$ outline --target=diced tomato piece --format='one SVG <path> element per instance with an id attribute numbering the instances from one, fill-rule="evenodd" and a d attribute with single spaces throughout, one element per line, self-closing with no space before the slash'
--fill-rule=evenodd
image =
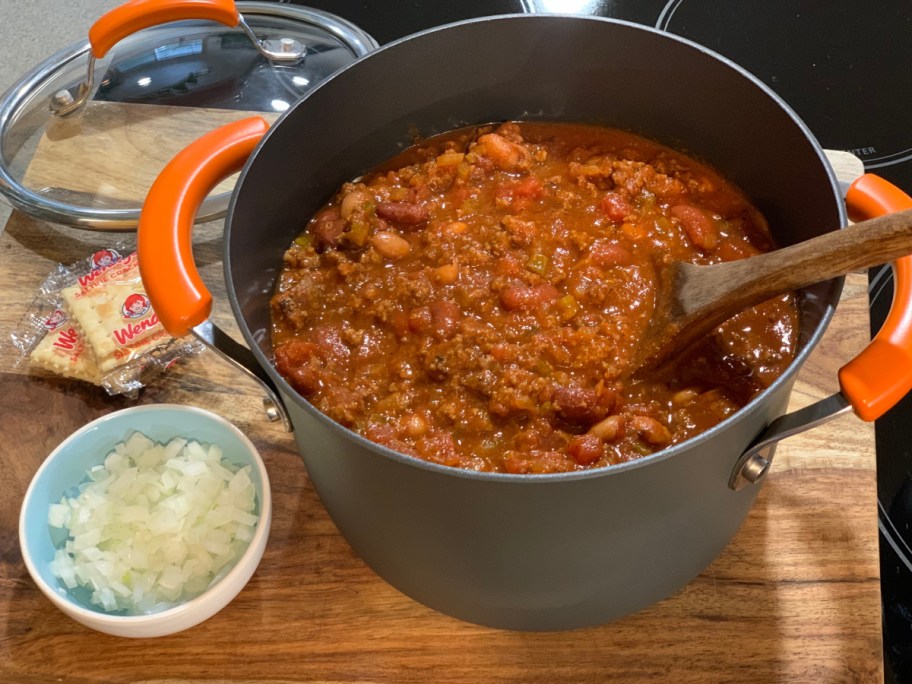
<path id="1" fill-rule="evenodd" d="M 507 310 L 529 310 L 558 299 L 560 295 L 559 291 L 552 284 L 544 284 L 536 286 L 513 286 L 505 288 L 501 294 L 501 302 Z"/>
<path id="2" fill-rule="evenodd" d="M 626 217 L 633 213 L 633 208 L 629 201 L 621 194 L 613 191 L 609 191 L 603 196 L 599 203 L 599 208 L 609 220 L 615 223 L 619 223 L 624 221 Z"/>
<path id="3" fill-rule="evenodd" d="M 543 192 L 543 187 L 540 181 L 534 176 L 528 176 L 517 183 L 513 190 L 513 196 L 518 197 L 524 197 L 537 198 L 541 196 Z"/>
<path id="4" fill-rule="evenodd" d="M 309 395 L 315 392 L 320 388 L 322 380 L 321 370 L 323 365 L 318 358 L 317 347 L 314 343 L 298 340 L 292 340 L 275 348 L 274 352 L 276 368 L 284 376 L 290 380 L 292 385 L 300 392 L 305 395 Z"/>
<path id="5" fill-rule="evenodd" d="M 311 231 L 313 235 L 317 247 L 321 248 L 328 247 L 334 247 L 339 243 L 345 229 L 346 222 L 335 208 L 330 208 L 322 211 L 314 218 Z"/>
<path id="6" fill-rule="evenodd" d="M 432 323 L 432 315 L 429 307 L 418 307 L 409 311 L 408 321 L 409 329 L 415 333 L 420 334 L 424 334 L 430 330 Z"/>
<path id="7" fill-rule="evenodd" d="M 316 352 L 319 357 L 326 361 L 330 360 L 340 362 L 348 358 L 350 354 L 350 349 L 342 339 L 340 328 L 332 325 L 321 325 L 314 328 L 311 335 L 316 348 Z"/>
<path id="8" fill-rule="evenodd" d="M 594 435 L 586 434 L 577 436 L 570 441 L 567 447 L 567 453 L 580 465 L 590 465 L 596 461 L 602 456 L 603 452 L 602 440 Z"/>
<path id="9" fill-rule="evenodd" d="M 506 472 L 514 474 L 536 474 L 560 472 L 565 472 L 572 469 L 572 464 L 563 453 L 557 451 L 533 450 L 528 452 L 506 451 L 503 457 L 503 467 Z"/>
<path id="10" fill-rule="evenodd" d="M 416 448 L 420 456 L 430 461 L 453 467 L 458 467 L 462 465 L 461 459 L 454 438 L 450 433 L 438 430 L 430 433 L 416 442 Z"/>
<path id="11" fill-rule="evenodd" d="M 512 209 L 518 211 L 522 211 L 531 205 L 534 201 L 542 196 L 543 192 L 543 187 L 540 181 L 534 176 L 528 176 L 518 181 L 511 181 L 500 184 L 495 190 L 495 198 L 502 200 L 507 200 Z"/>
<path id="12" fill-rule="evenodd" d="M 410 329 L 409 315 L 405 312 L 401 310 L 395 310 L 390 316 L 390 324 L 395 334 L 400 338 L 404 337 L 409 333 Z"/>
<path id="13" fill-rule="evenodd" d="M 514 349 L 509 345 L 494 345 L 491 350 L 491 356 L 497 361 L 501 363 L 512 361 L 515 355 Z"/>

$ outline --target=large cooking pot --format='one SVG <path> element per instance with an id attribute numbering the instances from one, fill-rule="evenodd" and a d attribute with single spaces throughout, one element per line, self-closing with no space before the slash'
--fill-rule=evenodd
<path id="1" fill-rule="evenodd" d="M 797 372 L 821 336 L 839 296 L 842 280 L 819 284 L 799 292 L 801 322 L 799 355 L 783 376 L 732 417 L 690 441 L 637 461 L 589 471 L 546 475 L 518 475 L 470 472 L 428 463 L 372 443 L 328 419 L 294 391 L 273 368 L 268 304 L 286 248 L 337 186 L 403 150 L 418 134 L 428 136 L 469 124 L 515 119 L 557 120 L 604 124 L 629 129 L 706 159 L 745 191 L 766 215 L 778 244 L 787 245 L 845 225 L 846 211 L 834 174 L 810 131 L 778 97 L 736 65 L 691 42 L 634 24 L 588 17 L 521 15 L 472 20 L 420 33 L 384 47 L 336 74 L 292 107 L 271 129 L 257 119 L 235 124 L 207 136 L 173 160 L 149 194 L 139 228 L 139 261 L 146 289 L 165 326 L 174 334 L 203 333 L 212 302 L 192 263 L 190 231 L 195 208 L 215 181 L 244 165 L 226 220 L 224 263 L 231 305 L 260 376 L 277 388 L 277 399 L 287 408 L 309 476 L 340 531 L 369 566 L 402 592 L 437 610 L 473 622 L 504 628 L 539 630 L 570 628 L 606 622 L 649 605 L 678 590 L 708 565 L 735 534 L 756 497 L 779 433 L 851 409 L 870 421 L 910 388 L 907 308 L 897 308 L 877 342 L 842 372 L 842 393 L 810 412 L 782 418 Z M 912 202 L 868 177 L 852 190 L 858 216 L 911 207 Z M 909 301 L 909 265 L 902 261 L 896 271 L 901 303 Z"/>

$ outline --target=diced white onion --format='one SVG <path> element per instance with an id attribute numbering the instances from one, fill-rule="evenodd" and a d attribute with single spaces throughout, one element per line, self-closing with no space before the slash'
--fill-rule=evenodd
<path id="1" fill-rule="evenodd" d="M 69 588 L 84 587 L 91 593 L 91 602 L 110 612 L 121 611 L 131 614 L 153 613 L 177 605 L 203 592 L 231 568 L 251 540 L 257 523 L 255 486 L 249 477 L 250 465 L 239 469 L 223 458 L 221 448 L 177 437 L 166 445 L 156 444 L 140 432 L 134 432 L 126 441 L 117 445 L 105 458 L 104 465 L 91 468 L 77 495 L 49 506 L 48 525 L 68 530 L 69 536 L 50 563 L 51 572 Z"/>

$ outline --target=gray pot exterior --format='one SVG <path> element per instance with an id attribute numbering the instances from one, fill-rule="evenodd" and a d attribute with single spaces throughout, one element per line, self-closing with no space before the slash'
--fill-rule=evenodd
<path id="1" fill-rule="evenodd" d="M 410 597 L 445 614 L 487 626 L 520 630 L 560 630 L 604 623 L 650 605 L 677 591 L 713 561 L 737 531 L 759 492 L 759 485 L 733 492 L 727 483 L 740 452 L 775 413 L 783 411 L 791 382 L 732 426 L 668 455 L 579 477 L 545 476 L 486 477 L 442 467 L 417 465 L 408 458 L 380 454 L 381 449 L 350 439 L 288 397 L 300 451 L 314 485 L 333 520 L 358 555 L 381 577 Z"/>
<path id="2" fill-rule="evenodd" d="M 595 471 L 554 476 L 517 476 L 471 473 L 426 464 L 373 445 L 325 418 L 292 390 L 271 366 L 269 305 L 283 252 L 336 187 L 408 147 L 415 130 L 426 136 L 469 124 L 510 119 L 566 120 L 619 126 L 658 139 L 708 160 L 744 190 L 766 215 L 781 246 L 841 227 L 847 222 L 835 182 L 816 140 L 792 112 L 759 82 L 702 47 L 638 26 L 595 18 L 526 15 L 478 20 L 420 34 L 376 51 L 326 81 L 282 116 L 243 170 L 226 222 L 225 272 L 231 303 L 246 341 L 284 395 L 310 477 L 333 519 L 358 554 L 382 577 L 411 597 L 442 612 L 477 623 L 510 629 L 551 630 L 603 623 L 647 606 L 679 589 L 711 562 L 737 531 L 757 495 L 757 485 L 733 493 L 727 483 L 736 459 L 768 422 L 784 411 L 795 375 L 822 333 L 840 293 L 841 280 L 817 285 L 800 293 L 802 348 L 790 370 L 742 411 L 698 438 L 641 461 Z"/>

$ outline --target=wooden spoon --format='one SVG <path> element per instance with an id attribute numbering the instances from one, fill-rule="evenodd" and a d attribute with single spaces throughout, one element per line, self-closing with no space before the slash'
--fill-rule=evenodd
<path id="1" fill-rule="evenodd" d="M 882 264 L 912 253 L 912 209 L 856 223 L 844 229 L 830 232 L 797 244 L 745 259 L 711 265 L 698 265 L 682 262 L 672 263 L 660 268 L 658 274 L 659 284 L 655 309 L 632 371 L 637 372 L 661 365 L 709 334 L 716 327 L 744 309 L 778 295 L 846 274 L 851 271 Z"/>

